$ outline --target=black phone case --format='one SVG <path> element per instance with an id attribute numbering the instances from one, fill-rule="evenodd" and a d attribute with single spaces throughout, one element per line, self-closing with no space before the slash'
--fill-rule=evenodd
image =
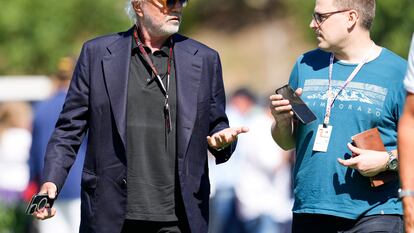
<path id="1" fill-rule="evenodd" d="M 34 195 L 33 195 L 31 200 L 26 209 L 25 213 L 29 215 L 31 215 L 37 210 L 35 209 L 40 209 L 47 206 L 51 208 L 53 206 L 54 200 L 55 199 L 50 199 L 47 194 L 36 194 Z"/>
<path id="2" fill-rule="evenodd" d="M 317 119 L 315 115 L 311 110 L 299 96 L 297 96 L 293 89 L 288 85 L 286 85 L 279 88 L 275 91 L 276 94 L 280 94 L 284 97 L 282 98 L 289 100 L 290 103 L 292 107 L 292 110 L 297 118 L 304 124 L 307 124 Z"/>

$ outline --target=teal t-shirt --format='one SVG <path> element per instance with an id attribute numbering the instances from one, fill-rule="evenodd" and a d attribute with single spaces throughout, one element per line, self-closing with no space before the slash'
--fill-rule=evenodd
<path id="1" fill-rule="evenodd" d="M 381 54 L 375 59 L 365 64 L 355 77 L 338 96 L 331 112 L 330 124 L 333 128 L 327 153 L 312 151 L 318 125 L 323 123 L 324 116 L 326 111 L 330 54 L 319 49 L 311 51 L 299 57 L 293 69 L 289 82 L 293 89 L 303 88 L 302 98 L 317 116 L 317 120 L 307 125 L 299 124 L 297 129 L 296 140 L 296 162 L 294 172 L 294 185 L 295 203 L 293 209 L 294 213 L 308 213 L 325 214 L 354 219 L 363 216 L 381 214 L 402 214 L 402 206 L 397 193 L 399 184 L 398 180 L 376 188 L 371 187 L 369 178 L 363 176 L 356 170 L 345 167 L 338 163 L 337 158 L 349 158 L 351 153 L 346 144 L 351 141 L 351 136 L 374 127 L 378 127 L 385 146 L 388 150 L 396 149 L 398 119 L 402 113 L 405 97 L 403 80 L 406 69 L 406 61 L 389 50 L 382 48 Z M 333 65 L 332 84 L 332 89 L 334 93 L 338 92 L 357 65 L 345 63 L 335 60 Z"/>

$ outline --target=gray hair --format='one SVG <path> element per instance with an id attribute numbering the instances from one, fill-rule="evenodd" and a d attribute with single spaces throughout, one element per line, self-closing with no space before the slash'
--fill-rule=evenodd
<path id="1" fill-rule="evenodd" d="M 134 21 L 132 22 L 137 23 L 138 19 L 134 9 L 132 5 L 133 2 L 140 2 L 143 0 L 128 0 L 126 1 L 125 10 L 126 14 L 127 14 L 131 21 Z"/>
<path id="2" fill-rule="evenodd" d="M 374 0 L 335 0 L 334 3 L 337 7 L 345 9 L 352 9 L 356 10 L 361 17 L 361 20 L 360 25 L 365 29 L 369 31 L 371 29 L 375 15 L 376 5 L 376 1 Z"/>

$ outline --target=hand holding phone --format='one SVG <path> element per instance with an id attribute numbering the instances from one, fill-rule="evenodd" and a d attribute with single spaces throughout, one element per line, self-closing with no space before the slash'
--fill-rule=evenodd
<path id="1" fill-rule="evenodd" d="M 283 98 L 289 100 L 290 105 L 292 106 L 292 110 L 297 118 L 304 124 L 307 124 L 317 119 L 315 115 L 309 108 L 305 103 L 294 91 L 289 85 L 286 85 L 279 88 L 274 93 L 279 94 L 283 96 Z"/>
<path id="2" fill-rule="evenodd" d="M 51 208 L 53 205 L 54 201 L 55 200 L 48 197 L 48 194 L 37 194 L 33 195 L 31 200 L 27 207 L 25 212 L 27 215 L 31 215 L 35 213 L 35 212 L 47 207 L 47 208 Z"/>

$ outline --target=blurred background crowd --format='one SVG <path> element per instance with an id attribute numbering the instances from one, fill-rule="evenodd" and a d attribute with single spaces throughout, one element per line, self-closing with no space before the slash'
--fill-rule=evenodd
<path id="1" fill-rule="evenodd" d="M 308 29 L 315 1 L 301 0 L 191 0 L 185 11 L 181 33 L 192 37 L 217 50 L 221 55 L 224 79 L 228 100 L 227 111 L 231 126 L 248 126 L 251 132 L 240 137 L 237 150 L 229 162 L 216 166 L 211 158 L 210 171 L 212 189 L 211 198 L 210 233 L 279 233 L 289 232 L 290 227 L 292 199 L 291 192 L 291 171 L 294 158 L 292 151 L 283 151 L 273 141 L 270 134 L 271 115 L 269 114 L 267 96 L 287 82 L 291 68 L 297 56 L 314 47 L 312 30 Z M 60 218 L 39 222 L 23 214 L 31 195 L 38 191 L 38 184 L 45 146 L 64 100 L 66 90 L 82 42 L 100 35 L 128 29 L 132 24 L 124 13 L 124 1 L 105 0 L 95 1 L 72 0 L 59 2 L 48 0 L 36 1 L 16 0 L 12 1 L 0 0 L 1 11 L 0 18 L 0 233 L 28 233 L 43 232 L 53 226 L 54 232 L 76 232 L 79 220 L 79 204 L 80 172 L 82 165 L 83 149 L 57 204 Z M 372 32 L 375 41 L 406 58 L 408 53 L 409 41 L 414 30 L 414 0 L 383 0 L 377 2 L 377 15 Z"/>

